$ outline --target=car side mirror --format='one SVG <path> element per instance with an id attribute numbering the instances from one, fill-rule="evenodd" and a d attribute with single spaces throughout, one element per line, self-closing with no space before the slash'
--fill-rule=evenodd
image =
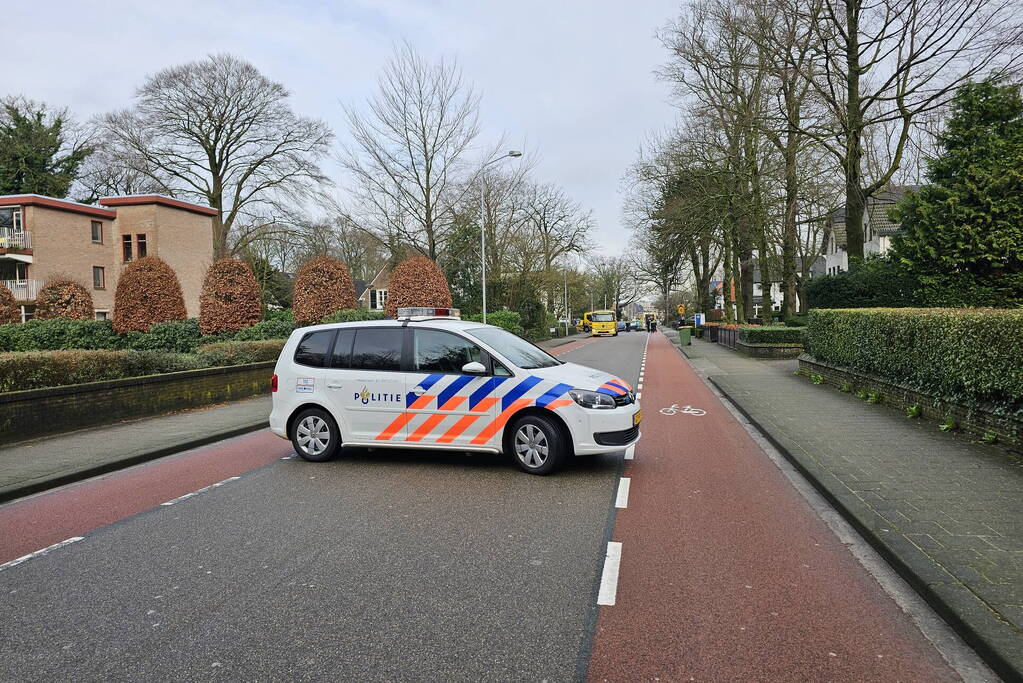
<path id="1" fill-rule="evenodd" d="M 462 371 L 464 374 L 481 375 L 486 373 L 486 368 L 481 362 L 473 361 L 462 366 Z"/>

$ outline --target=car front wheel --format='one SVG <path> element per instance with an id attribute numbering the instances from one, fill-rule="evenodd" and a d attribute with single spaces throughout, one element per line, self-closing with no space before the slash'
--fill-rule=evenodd
<path id="1" fill-rule="evenodd" d="M 518 466 L 526 472 L 538 475 L 545 475 L 551 473 L 561 464 L 566 448 L 562 434 L 555 423 L 550 418 L 539 415 L 527 415 L 515 422 L 509 441 L 510 450 Z"/>
<path id="2" fill-rule="evenodd" d="M 293 420 L 290 435 L 295 451 L 304 459 L 311 462 L 326 462 L 335 457 L 341 444 L 340 432 L 335 421 L 326 411 L 316 408 L 311 408 L 303 411 Z"/>

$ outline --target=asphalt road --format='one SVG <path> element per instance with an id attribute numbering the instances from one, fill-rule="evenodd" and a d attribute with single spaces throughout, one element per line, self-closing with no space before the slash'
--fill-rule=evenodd
<path id="1" fill-rule="evenodd" d="M 448 680 L 571 680 L 585 677 L 597 612 L 596 599 L 622 455 L 577 458 L 552 478 L 528 476 L 497 456 L 388 451 L 350 453 L 322 466 L 290 458 L 290 444 L 261 433 L 0 507 L 0 563 L 72 535 L 83 539 L 0 571 L 0 675 L 4 680 L 241 679 Z M 615 338 L 576 342 L 558 350 L 565 359 L 602 368 L 635 384 L 647 334 L 629 333 Z M 230 476 L 238 478 L 169 505 L 158 504 Z"/>

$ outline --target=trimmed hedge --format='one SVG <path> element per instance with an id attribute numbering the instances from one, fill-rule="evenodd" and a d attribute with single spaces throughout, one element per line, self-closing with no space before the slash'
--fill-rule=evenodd
<path id="1" fill-rule="evenodd" d="M 151 351 L 121 350 L 70 350 L 6 353 L 0 353 L 0 392 L 16 391 L 118 379 L 213 367 L 239 365 L 277 359 L 285 340 L 271 341 L 214 343 L 203 346 L 194 354 Z"/>
<path id="2" fill-rule="evenodd" d="M 810 311 L 807 332 L 808 353 L 824 362 L 879 376 L 942 399 L 968 406 L 984 406 L 997 413 L 1023 417 L 1023 310 L 977 309 L 839 309 Z"/>
<path id="3" fill-rule="evenodd" d="M 145 332 L 155 323 L 185 320 L 187 315 L 180 283 L 173 269 L 164 261 L 154 256 L 146 256 L 130 262 L 122 272 L 116 288 L 113 321 L 115 331 L 122 335 L 132 331 Z"/>
<path id="4" fill-rule="evenodd" d="M 397 316 L 397 309 L 404 307 L 452 307 L 452 298 L 445 275 L 435 262 L 423 256 L 416 256 L 401 263 L 392 270 L 385 308 L 387 315 L 393 318 Z"/>
<path id="5" fill-rule="evenodd" d="M 357 304 L 353 282 L 348 266 L 336 259 L 328 256 L 318 256 L 304 263 L 297 271 L 294 283 L 293 311 L 296 322 L 305 325 L 315 324 L 333 311 L 356 308 Z"/>
<path id="6" fill-rule="evenodd" d="M 506 310 L 500 310 L 487 314 L 487 324 L 499 327 L 519 336 L 525 336 L 525 331 L 522 325 L 521 316 L 518 312 Z M 482 314 L 475 314 L 463 317 L 464 320 L 482 323 L 483 319 Z M 548 332 L 545 336 L 550 336 Z"/>
<path id="7" fill-rule="evenodd" d="M 34 316 L 40 320 L 60 318 L 66 318 L 78 320 L 89 320 L 94 319 L 94 303 L 91 293 L 82 285 L 72 280 L 65 278 L 56 278 L 46 283 L 39 291 L 36 298 L 36 304 Z"/>
<path id="8" fill-rule="evenodd" d="M 324 317 L 321 322 L 324 323 L 336 323 L 366 321 L 386 320 L 387 316 L 383 312 L 357 308 L 350 308 L 337 311 Z"/>
<path id="9" fill-rule="evenodd" d="M 21 311 L 19 306 L 11 291 L 5 285 L 0 285 L 0 325 L 20 322 L 21 318 Z"/>
<path id="10" fill-rule="evenodd" d="M 748 344 L 759 344 L 782 343 L 794 344 L 803 342 L 805 328 L 781 326 L 739 326 L 738 331 L 738 340 Z"/>
<path id="11" fill-rule="evenodd" d="M 262 320 L 262 294 L 249 264 L 237 258 L 227 257 L 215 261 L 209 268 L 205 276 L 200 299 L 200 327 L 203 334 L 208 335 L 226 332 L 234 332 L 253 325 Z"/>

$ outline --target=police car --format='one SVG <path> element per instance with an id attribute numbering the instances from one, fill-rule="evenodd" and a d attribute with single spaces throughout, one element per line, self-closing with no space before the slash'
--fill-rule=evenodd
<path id="1" fill-rule="evenodd" d="M 561 360 L 502 328 L 459 320 L 457 309 L 412 308 L 399 310 L 397 320 L 327 324 L 301 328 L 293 332 L 279 357 L 272 382 L 273 404 L 269 425 L 275 434 L 291 440 L 298 455 L 314 463 L 330 460 L 344 447 L 391 447 L 508 453 L 525 472 L 547 475 L 569 456 L 621 451 L 638 440 L 641 410 L 630 385 L 617 376 Z"/>

